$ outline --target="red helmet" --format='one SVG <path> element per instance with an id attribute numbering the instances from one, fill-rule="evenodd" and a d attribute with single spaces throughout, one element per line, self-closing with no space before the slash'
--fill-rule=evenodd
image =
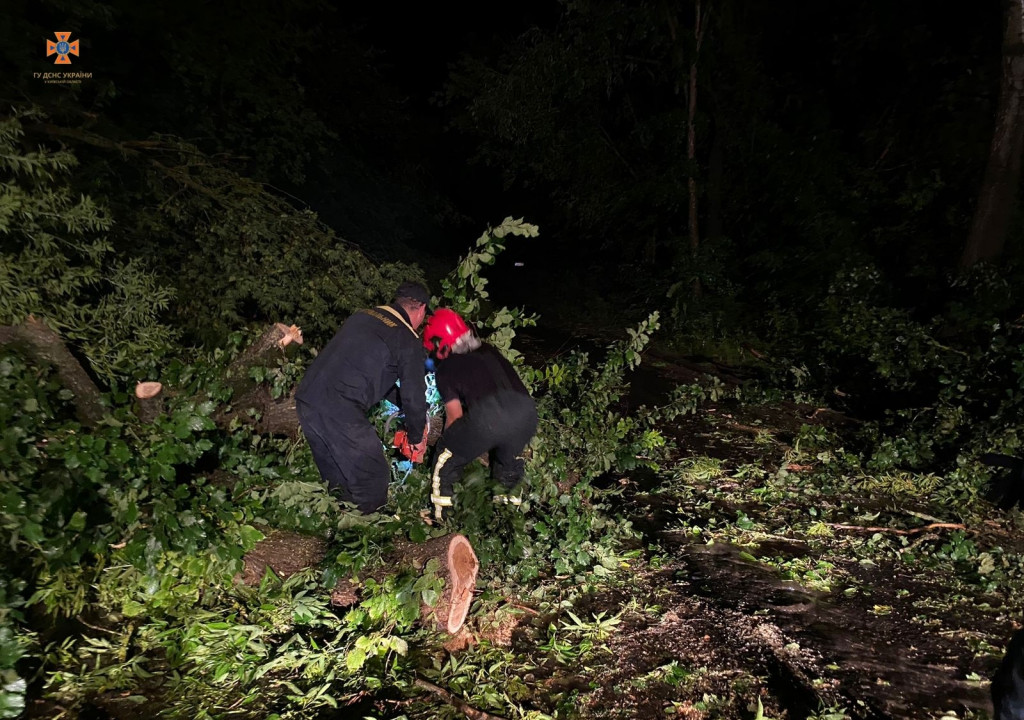
<path id="1" fill-rule="evenodd" d="M 469 332 L 470 329 L 461 316 L 452 310 L 445 308 L 439 308 L 433 312 L 427 321 L 424 331 L 423 340 L 424 347 L 430 352 L 435 352 L 438 358 L 443 359 L 449 355 L 452 347 L 460 337 Z"/>

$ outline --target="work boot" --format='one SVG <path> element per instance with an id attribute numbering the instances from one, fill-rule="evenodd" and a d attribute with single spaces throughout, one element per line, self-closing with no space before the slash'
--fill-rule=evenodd
<path id="1" fill-rule="evenodd" d="M 450 521 L 452 516 L 451 496 L 431 496 L 431 503 L 426 511 L 429 524 L 441 524 Z"/>
<path id="2" fill-rule="evenodd" d="M 504 489 L 503 493 L 493 495 L 493 503 L 500 504 L 510 505 L 518 507 L 522 504 L 524 495 L 522 487 L 518 483 L 515 487 Z"/>

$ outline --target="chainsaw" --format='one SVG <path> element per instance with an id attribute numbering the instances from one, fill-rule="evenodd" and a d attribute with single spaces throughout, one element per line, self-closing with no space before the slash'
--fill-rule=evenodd
<path id="1" fill-rule="evenodd" d="M 417 452 L 413 450 L 413 443 L 409 442 L 408 433 L 404 430 L 397 430 L 393 440 L 393 446 L 399 449 L 401 454 L 414 463 L 420 463 L 424 462 L 425 448 Z"/>

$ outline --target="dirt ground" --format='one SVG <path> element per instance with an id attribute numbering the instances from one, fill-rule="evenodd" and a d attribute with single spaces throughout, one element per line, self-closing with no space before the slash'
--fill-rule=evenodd
<path id="1" fill-rule="evenodd" d="M 1017 626 L 1000 609 L 1000 597 L 964 597 L 951 604 L 947 579 L 891 562 L 865 563 L 850 557 L 840 569 L 859 593 L 821 593 L 786 580 L 750 556 L 803 557 L 809 553 L 807 545 L 782 538 L 753 548 L 698 542 L 678 528 L 685 512 L 673 497 L 640 480 L 626 489 L 624 512 L 641 532 L 645 559 L 637 564 L 626 588 L 591 600 L 576 614 L 623 611 L 622 623 L 607 639 L 608 658 L 596 660 L 587 674 L 554 675 L 546 681 L 553 693 L 575 694 L 575 706 L 593 718 L 821 718 L 826 719 L 987 718 L 991 712 L 988 682 L 1001 657 L 1002 645 Z M 744 407 L 724 401 L 695 416 L 685 416 L 663 431 L 679 444 L 679 457 L 718 457 L 726 469 L 753 462 L 775 473 L 783 450 L 806 424 L 841 430 L 855 421 L 826 408 L 785 402 L 763 407 Z M 655 357 L 633 376 L 630 406 L 658 404 L 676 383 L 693 381 L 707 365 Z M 1020 546 L 1023 539 L 995 529 L 1003 546 Z M 740 378 L 728 369 L 713 368 L 727 383 Z M 531 641 L 531 630 L 519 629 L 521 642 Z M 756 439 L 771 436 L 768 449 Z"/>
<path id="2" fill-rule="evenodd" d="M 696 544 L 690 535 L 672 528 L 671 516 L 678 511 L 672 497 L 638 488 L 629 497 L 627 511 L 643 534 L 644 545 L 669 562 L 633 575 L 632 597 L 656 602 L 662 612 L 624 625 L 611 644 L 617 666 L 601 679 L 587 704 L 611 718 L 663 717 L 674 696 L 689 698 L 675 709 L 679 717 L 754 717 L 750 703 L 728 703 L 712 711 L 694 709 L 692 699 L 706 694 L 725 699 L 737 693 L 737 678 L 753 679 L 767 717 L 808 718 L 832 708 L 836 718 L 898 718 L 987 717 L 991 710 L 987 681 L 998 663 L 1000 641 L 1015 629 L 999 612 L 999 597 L 965 598 L 951 608 L 944 603 L 944 578 L 909 572 L 892 562 L 868 564 L 849 559 L 842 568 L 852 584 L 865 590 L 851 595 L 816 592 L 780 578 L 773 570 L 749 559 L 751 548 L 739 548 L 726 543 Z M 768 408 L 741 409 L 724 403 L 703 416 L 689 417 L 671 431 L 687 454 L 719 458 L 732 467 L 755 460 L 760 452 L 751 440 L 750 428 L 769 429 L 777 439 L 794 435 L 803 424 L 843 422 L 841 418 L 817 408 L 788 403 Z M 643 691 L 620 689 L 669 661 L 692 668 L 705 668 L 696 687 L 683 688 L 648 683 Z M 782 541 L 761 543 L 753 555 L 797 557 L 808 554 L 803 543 Z"/>

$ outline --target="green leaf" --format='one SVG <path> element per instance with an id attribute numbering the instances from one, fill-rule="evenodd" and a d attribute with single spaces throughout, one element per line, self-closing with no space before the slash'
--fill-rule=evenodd
<path id="1" fill-rule="evenodd" d="M 67 525 L 68 529 L 77 532 L 79 532 L 85 529 L 86 525 L 87 514 L 83 511 L 80 510 L 75 512 L 71 519 Z"/>
<path id="2" fill-rule="evenodd" d="M 28 521 L 21 528 L 22 535 L 31 542 L 36 543 L 41 543 L 46 539 L 42 529 L 41 525 L 33 521 Z"/>
<path id="3" fill-rule="evenodd" d="M 18 717 L 25 708 L 26 681 L 19 677 L 14 680 L 9 682 L 5 682 L 0 688 L 0 718 L 5 720 Z"/>
<path id="4" fill-rule="evenodd" d="M 365 663 L 367 658 L 367 655 L 365 651 L 357 647 L 352 649 L 346 656 L 346 666 L 350 673 L 354 673 L 361 669 Z"/>
<path id="5" fill-rule="evenodd" d="M 189 418 L 188 421 L 188 426 L 192 432 L 199 432 L 205 430 L 212 430 L 215 426 L 214 422 L 207 417 L 197 415 Z"/>
<path id="6" fill-rule="evenodd" d="M 109 453 L 112 458 L 122 465 L 127 463 L 131 457 L 131 452 L 127 444 L 118 439 L 113 441 L 110 448 Z"/>
<path id="7" fill-rule="evenodd" d="M 122 614 L 128 617 L 136 617 L 142 615 L 146 612 L 146 606 L 134 600 L 127 600 L 122 603 Z"/>
<path id="8" fill-rule="evenodd" d="M 260 541 L 264 539 L 265 535 L 256 528 L 250 525 L 243 525 L 239 527 L 239 531 L 243 547 L 250 548 Z"/>

